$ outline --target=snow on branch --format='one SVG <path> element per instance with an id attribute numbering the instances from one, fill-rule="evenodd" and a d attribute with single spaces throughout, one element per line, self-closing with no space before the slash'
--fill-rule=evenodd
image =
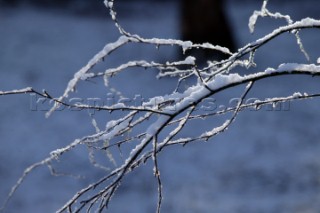
<path id="1" fill-rule="evenodd" d="M 248 25 L 251 33 L 253 33 L 254 32 L 256 23 L 258 18 L 261 17 L 269 17 L 277 19 L 285 19 L 288 24 L 292 24 L 293 22 L 290 16 L 288 15 L 282 15 L 282 14 L 277 12 L 275 13 L 270 12 L 267 8 L 267 6 L 268 0 L 264 0 L 260 11 L 254 11 L 254 13 L 250 16 L 249 20 L 249 24 Z"/>
<path id="2" fill-rule="evenodd" d="M 53 172 L 52 162 L 60 160 L 61 156 L 67 154 L 77 146 L 84 145 L 89 148 L 89 158 L 93 166 L 105 169 L 106 175 L 99 180 L 94 180 L 86 187 L 80 190 L 56 212 L 102 212 L 107 208 L 112 198 L 126 175 L 147 161 L 152 160 L 154 164 L 154 173 L 158 186 L 158 199 L 156 212 L 160 213 L 163 195 L 158 154 L 173 145 L 185 145 L 192 142 L 206 141 L 226 131 L 242 111 L 249 108 L 255 108 L 268 104 L 319 97 L 320 93 L 310 94 L 296 92 L 289 96 L 277 97 L 272 97 L 250 103 L 243 101 L 250 95 L 250 91 L 255 89 L 254 85 L 259 84 L 262 80 L 279 76 L 303 75 L 316 76 L 320 75 L 320 64 L 283 63 L 276 68 L 269 68 L 249 74 L 238 73 L 236 67 L 241 66 L 247 68 L 252 68 L 254 64 L 254 54 L 264 45 L 280 35 L 287 32 L 295 34 L 301 51 L 308 55 L 304 50 L 301 40 L 298 36 L 298 32 L 307 28 L 320 28 L 320 20 L 307 18 L 294 22 L 289 16 L 278 13 L 271 13 L 267 8 L 267 0 L 263 1 L 262 10 L 254 12 L 249 21 L 249 28 L 253 33 L 258 17 L 268 17 L 285 19 L 287 23 L 259 39 L 248 44 L 233 54 L 226 48 L 207 43 L 201 44 L 195 44 L 190 41 L 184 41 L 173 39 L 149 38 L 143 38 L 125 31 L 119 23 L 114 6 L 115 0 L 104 0 L 105 4 L 109 10 L 111 17 L 121 34 L 117 41 L 107 44 L 82 68 L 77 72 L 69 82 L 63 94 L 57 98 L 52 97 L 46 90 L 39 92 L 30 87 L 18 90 L 0 91 L 0 96 L 33 93 L 54 102 L 53 106 L 46 116 L 51 115 L 60 105 L 80 109 L 91 109 L 99 111 L 103 110 L 110 113 L 115 111 L 121 115 L 117 118 L 105 121 L 105 128 L 99 128 L 93 117 L 92 122 L 96 132 L 73 141 L 67 146 L 52 151 L 47 158 L 27 168 L 12 189 L 2 209 L 13 196 L 28 174 L 40 166 L 47 166 Z M 127 103 L 116 103 L 111 105 L 69 104 L 68 99 L 69 95 L 74 91 L 80 81 L 96 78 L 101 78 L 107 88 L 113 76 L 126 71 L 131 67 L 146 69 L 156 68 L 159 72 L 155 78 L 174 77 L 177 83 L 176 89 L 165 95 L 156 96 L 142 101 L 140 106 L 134 106 Z M 157 46 L 165 45 L 181 47 L 183 54 L 187 49 L 200 48 L 210 49 L 226 53 L 229 58 L 219 61 L 211 61 L 205 66 L 198 64 L 196 56 L 188 56 L 184 60 L 161 63 L 153 61 L 140 60 L 124 61 L 119 67 L 107 67 L 103 72 L 96 72 L 91 68 L 107 59 L 110 54 L 117 54 L 117 50 L 127 45 L 129 43 L 133 43 Z M 219 93 L 235 87 L 244 89 L 239 89 L 239 101 L 235 107 L 229 107 L 223 110 L 210 112 L 196 110 L 207 98 L 212 97 Z M 182 134 L 183 130 L 195 120 L 203 120 L 224 114 L 227 118 L 219 126 L 212 126 L 208 123 L 208 129 L 203 129 L 201 134 L 187 137 Z M 115 168 L 107 168 L 96 163 L 92 150 L 96 151 L 107 152 L 108 158 Z M 121 154 L 123 162 L 115 162 L 113 147 L 118 147 L 120 152 L 121 148 L 130 144 L 131 148 L 130 152 Z M 180 88 L 180 83 L 190 77 L 198 80 L 186 89 Z"/>
<path id="3" fill-rule="evenodd" d="M 293 21 L 289 15 L 282 15 L 282 14 L 277 12 L 275 13 L 271 13 L 267 8 L 267 6 L 268 0 L 264 0 L 263 3 L 262 7 L 260 11 L 255 11 L 249 19 L 249 24 L 248 24 L 250 32 L 253 33 L 255 28 L 255 27 L 258 17 L 269 17 L 277 19 L 282 19 L 286 20 L 287 24 L 289 25 L 293 23 Z M 295 30 L 290 31 L 295 35 L 297 42 L 298 45 L 301 51 L 309 62 L 310 58 L 308 54 L 305 50 L 303 46 L 303 44 L 299 35 L 299 29 Z M 307 19 L 303 21 L 312 21 Z"/>

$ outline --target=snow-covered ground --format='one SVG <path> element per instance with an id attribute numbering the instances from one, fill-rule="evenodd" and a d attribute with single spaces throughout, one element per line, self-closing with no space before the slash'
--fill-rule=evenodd
<path id="1" fill-rule="evenodd" d="M 164 188 L 163 212 L 240 213 L 318 213 L 320 209 L 320 166 L 319 99 L 300 102 L 293 102 L 283 105 L 283 110 L 270 110 L 266 107 L 259 110 L 242 112 L 228 131 L 206 143 L 197 143 L 165 150 L 160 157 L 160 165 Z M 45 10 L 24 7 L 19 9 L 0 8 L 0 90 L 8 90 L 30 86 L 40 90 L 45 89 L 53 96 L 61 95 L 69 80 L 77 70 L 81 67 L 108 42 L 115 41 L 119 35 L 109 17 L 99 18 L 69 14 L 65 11 Z M 44 158 L 53 150 L 69 143 L 75 139 L 94 132 L 88 112 L 64 110 L 55 113 L 48 119 L 43 117 L 48 105 L 35 103 L 36 97 L 28 95 L 0 97 L 0 201 L 4 201 L 8 192 L 26 167 Z M 103 171 L 90 168 L 86 150 L 81 148 L 62 159 L 66 165 L 57 165 L 59 171 L 85 175 L 86 179 L 76 179 L 72 177 L 53 177 L 47 168 L 40 168 L 30 175 L 14 196 L 5 212 L 54 212 L 78 190 L 102 175 Z M 148 37 L 178 38 L 178 5 L 172 2 L 160 3 L 143 3 L 138 4 L 128 3 L 121 5 L 119 12 L 120 20 L 128 31 Z M 156 181 L 152 173 L 151 164 L 147 164 L 128 176 L 113 199 L 110 208 L 110 212 L 150 213 L 156 210 Z M 280 20 L 259 20 L 254 36 L 249 34 L 247 22 L 252 11 L 261 7 L 260 1 L 228 1 L 228 11 L 239 47 L 269 32 L 275 27 L 285 23 Z M 293 36 L 284 35 L 262 48 L 256 55 L 257 71 L 268 67 L 275 67 L 284 62 L 306 62 Z M 298 91 L 312 93 L 319 91 L 318 78 L 300 77 L 281 77 L 271 80 L 266 80 L 254 87 L 250 97 L 266 97 L 290 95 Z M 154 94 L 169 92 L 174 85 L 174 80 L 166 79 L 165 86 L 154 81 L 155 72 L 130 72 L 125 76 L 119 78 L 113 86 L 122 91 L 127 95 L 144 92 L 144 97 L 149 97 Z M 141 45 L 133 45 L 113 55 L 98 69 L 116 66 L 129 58 L 165 61 L 175 56 L 176 49 L 161 47 L 159 51 L 154 48 Z M 277 2 L 270 1 L 270 9 L 289 14 L 296 20 L 307 16 L 319 18 L 317 1 L 289 1 Z M 313 63 L 320 55 L 319 30 L 309 30 L 300 34 Z M 86 97 L 101 97 L 107 92 L 100 87 L 101 82 L 89 82 L 83 87 L 86 91 L 79 89 Z M 217 104 L 227 104 L 222 101 L 234 96 L 235 89 L 221 97 L 216 97 Z M 97 113 L 99 123 L 102 128 L 105 115 Z M 245 70 L 238 70 L 242 73 L 249 72 Z"/>

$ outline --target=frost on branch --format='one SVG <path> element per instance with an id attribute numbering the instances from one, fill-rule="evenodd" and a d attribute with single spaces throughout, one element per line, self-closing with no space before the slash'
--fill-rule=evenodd
<path id="1" fill-rule="evenodd" d="M 296 92 L 288 96 L 264 98 L 248 104 L 244 101 L 255 87 L 261 80 L 277 76 L 304 75 L 316 76 L 320 74 L 319 58 L 316 63 L 285 63 L 275 67 L 262 70 L 255 70 L 255 55 L 261 47 L 280 35 L 290 33 L 295 35 L 301 51 L 308 57 L 298 33 L 307 28 L 320 28 L 320 21 L 310 18 L 303 19 L 295 22 L 289 16 L 278 13 L 271 13 L 267 8 L 267 0 L 263 1 L 262 10 L 254 12 L 249 21 L 249 28 L 253 33 L 258 17 L 268 17 L 285 19 L 286 23 L 263 37 L 244 46 L 234 53 L 225 48 L 207 43 L 201 44 L 195 44 L 190 41 L 183 41 L 175 39 L 147 38 L 132 34 L 123 29 L 118 20 L 114 0 L 104 2 L 108 9 L 117 29 L 122 34 L 116 41 L 105 45 L 86 65 L 77 72 L 69 82 L 63 94 L 58 98 L 53 98 L 47 91 L 39 92 L 30 87 L 9 91 L 0 91 L 0 96 L 18 94 L 34 93 L 55 103 L 54 107 L 47 113 L 47 117 L 55 112 L 60 105 L 80 109 L 90 109 L 110 113 L 114 112 L 118 115 L 110 119 L 106 119 L 103 128 L 99 127 L 95 119 L 91 117 L 95 132 L 75 140 L 64 147 L 52 151 L 47 158 L 27 168 L 9 194 L 6 204 L 24 180 L 27 175 L 39 166 L 47 166 L 54 175 L 52 162 L 59 161 L 62 155 L 66 155 L 72 150 L 81 145 L 88 147 L 89 159 L 94 167 L 101 168 L 106 172 L 105 176 L 98 180 L 92 180 L 91 184 L 75 193 L 57 212 L 78 212 L 82 211 L 93 212 L 101 212 L 105 210 L 127 174 L 148 161 L 153 161 L 153 171 L 158 187 L 158 199 L 156 211 L 160 212 L 163 196 L 158 154 L 173 145 L 184 145 L 194 142 L 208 141 L 217 135 L 226 131 L 242 111 L 248 108 L 255 108 L 270 104 L 318 97 L 319 93 L 311 94 Z M 154 80 L 165 81 L 169 76 L 176 81 L 176 86 L 170 93 L 156 96 L 143 100 L 138 106 L 125 102 L 108 105 L 94 105 L 78 103 L 71 104 L 68 99 L 80 82 L 84 82 L 94 79 L 101 79 L 105 86 L 109 88 L 114 76 L 129 72 L 130 67 L 148 71 L 152 69 L 158 70 Z M 108 60 L 109 54 L 117 54 L 119 50 L 130 43 L 152 46 L 156 48 L 160 46 L 172 46 L 179 47 L 183 53 L 188 49 L 201 48 L 217 51 L 227 54 L 229 58 L 217 62 L 212 60 L 205 66 L 198 64 L 196 57 L 190 56 L 178 61 L 168 59 L 165 63 L 155 61 L 139 60 L 124 61 L 117 67 L 107 67 L 103 70 L 95 71 L 93 67 Z M 238 99 L 236 106 L 214 111 L 207 111 L 201 110 L 201 104 L 208 98 L 235 87 L 239 88 Z M 207 129 L 201 129 L 201 133 L 195 133 L 188 135 L 183 133 L 184 129 L 195 121 L 205 122 L 212 118 L 220 117 L 226 118 L 220 124 L 214 125 L 208 122 L 206 123 Z M 95 152 L 103 152 L 112 163 L 113 167 L 98 164 L 95 160 Z M 254 69 L 252 73 L 238 73 L 240 67 Z M 189 80 L 194 83 L 186 88 L 181 86 L 184 80 Z M 117 159 L 114 147 L 118 148 L 122 160 Z M 122 148 L 130 148 L 129 152 L 122 152 Z"/>

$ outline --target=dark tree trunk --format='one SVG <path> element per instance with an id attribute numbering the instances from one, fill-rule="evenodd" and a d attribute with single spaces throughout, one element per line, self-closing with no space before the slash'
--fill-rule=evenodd
<path id="1" fill-rule="evenodd" d="M 228 22 L 224 9 L 223 0 L 182 0 L 181 5 L 181 36 L 183 40 L 189 40 L 195 43 L 202 43 L 207 42 L 225 47 L 227 47 L 232 51 L 236 49 L 231 29 Z M 215 57 L 212 59 L 220 59 L 224 57 L 223 55 L 219 55 L 217 52 L 207 51 L 202 51 L 201 55 L 207 58 L 205 60 Z"/>

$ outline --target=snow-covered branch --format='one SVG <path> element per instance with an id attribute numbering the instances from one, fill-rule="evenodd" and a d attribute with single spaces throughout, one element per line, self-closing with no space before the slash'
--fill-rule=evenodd
<path id="1" fill-rule="evenodd" d="M 79 145 L 85 145 L 91 150 L 103 152 L 107 151 L 109 160 L 113 162 L 114 168 L 106 170 L 107 174 L 99 180 L 94 180 L 86 187 L 80 190 L 56 212 L 78 212 L 86 210 L 88 212 L 103 212 L 108 206 L 111 199 L 121 185 L 125 176 L 148 160 L 152 160 L 154 164 L 154 173 L 158 186 L 158 199 L 156 212 L 160 213 L 163 195 L 160 171 L 160 161 L 158 154 L 173 145 L 185 145 L 192 142 L 206 141 L 226 131 L 242 111 L 251 108 L 258 108 L 264 105 L 319 97 L 320 93 L 310 94 L 298 92 L 288 96 L 272 97 L 255 101 L 251 103 L 246 103 L 245 99 L 250 96 L 250 91 L 255 89 L 255 86 L 265 79 L 279 76 L 306 75 L 314 77 L 320 75 L 320 65 L 313 63 L 284 63 L 275 68 L 269 68 L 249 74 L 238 73 L 237 67 L 252 68 L 255 63 L 254 54 L 264 45 L 284 33 L 289 33 L 294 35 L 301 50 L 309 60 L 308 54 L 304 49 L 298 33 L 306 28 L 320 28 L 320 20 L 307 18 L 294 22 L 289 16 L 270 12 L 267 8 L 268 0 L 263 1 L 261 11 L 255 11 L 249 21 L 249 28 L 253 33 L 258 17 L 265 17 L 286 19 L 286 25 L 279 27 L 268 34 L 244 46 L 234 53 L 226 48 L 207 43 L 195 44 L 190 41 L 183 41 L 175 39 L 147 38 L 129 33 L 120 25 L 114 8 L 115 0 L 104 0 L 105 4 L 109 10 L 111 17 L 121 34 L 117 41 L 107 44 L 82 68 L 77 72 L 69 82 L 63 94 L 56 99 L 46 91 L 39 92 L 30 87 L 22 89 L 7 91 L 0 91 L 0 96 L 33 93 L 51 101 L 55 104 L 46 115 L 48 116 L 55 112 L 61 105 L 72 108 L 93 110 L 120 113 L 119 117 L 112 120 L 106 120 L 104 129 L 99 128 L 96 121 L 91 119 L 96 132 L 75 140 L 65 147 L 52 151 L 47 158 L 27 168 L 12 189 L 4 206 L 13 196 L 28 174 L 40 166 L 48 166 L 50 170 L 54 171 L 52 162 L 59 160 L 61 156 L 67 154 Z M 104 104 L 99 106 L 79 103 L 71 104 L 68 99 L 80 82 L 96 78 L 101 78 L 107 88 L 113 77 L 127 71 L 129 68 L 146 69 L 158 69 L 156 80 L 171 76 L 177 83 L 176 89 L 167 94 L 153 97 L 142 101 L 140 106 L 136 106 L 126 103 Z M 162 63 L 153 61 L 139 60 L 125 61 L 117 67 L 107 67 L 104 71 L 96 72 L 92 68 L 108 58 L 109 54 L 116 54 L 119 49 L 127 45 L 129 43 L 151 45 L 157 47 L 164 45 L 180 47 L 183 54 L 186 50 L 200 48 L 209 49 L 227 54 L 228 58 L 218 61 L 211 60 L 204 66 L 198 63 L 196 56 L 189 56 L 182 60 Z M 240 89 L 237 105 L 220 110 L 215 110 L 208 112 L 201 110 L 201 105 L 206 99 L 236 87 Z M 208 123 L 208 129 L 203 129 L 200 134 L 187 137 L 182 131 L 195 120 L 202 120 L 226 114 L 226 118 L 220 125 L 212 126 Z M 127 153 L 122 154 L 123 161 L 117 163 L 113 155 L 113 147 L 120 148 L 129 145 L 134 147 Z M 190 78 L 197 79 L 194 84 L 184 89 L 180 87 L 181 82 Z M 94 166 L 106 169 L 105 165 L 99 165 L 95 162 L 93 153 L 89 151 L 90 162 Z"/>

